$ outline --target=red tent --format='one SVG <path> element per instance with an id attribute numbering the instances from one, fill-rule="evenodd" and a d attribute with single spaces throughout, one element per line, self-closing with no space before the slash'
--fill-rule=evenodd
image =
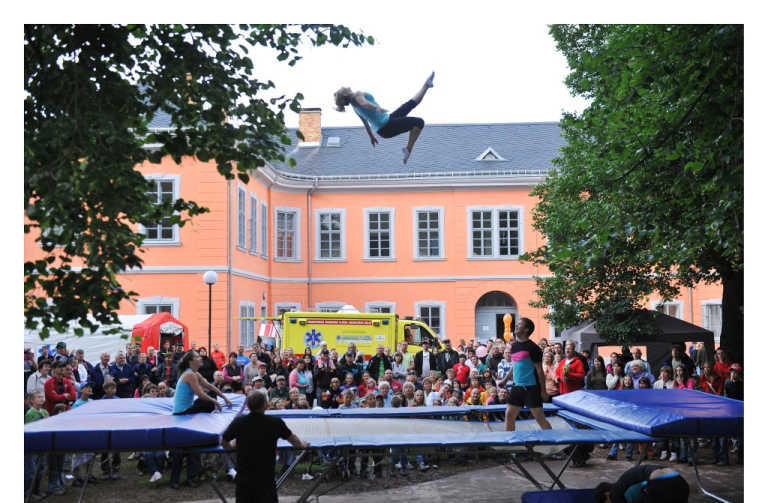
<path id="1" fill-rule="evenodd" d="M 172 346 L 181 339 L 185 351 L 189 350 L 188 329 L 184 324 L 167 312 L 160 312 L 152 315 L 144 321 L 133 326 L 132 333 L 132 340 L 137 341 L 140 339 L 141 348 L 142 352 L 146 352 L 148 347 L 152 346 L 157 350 L 163 347 L 166 340 L 170 341 Z"/>

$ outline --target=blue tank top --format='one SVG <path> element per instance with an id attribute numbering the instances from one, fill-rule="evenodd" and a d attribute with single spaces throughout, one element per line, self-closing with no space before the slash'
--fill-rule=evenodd
<path id="1" fill-rule="evenodd" d="M 182 381 L 182 378 L 180 377 L 174 394 L 173 413 L 176 414 L 191 408 L 194 402 L 195 394 L 190 385 Z M 182 375 L 192 371 L 191 369 L 187 369 Z"/>
<path id="2" fill-rule="evenodd" d="M 377 132 L 389 121 L 389 113 L 381 113 L 376 110 L 369 109 L 355 105 L 351 100 L 350 102 L 354 111 L 361 117 L 368 122 L 372 129 Z M 368 93 L 364 93 L 365 99 L 374 105 L 379 106 L 372 95 Z"/>

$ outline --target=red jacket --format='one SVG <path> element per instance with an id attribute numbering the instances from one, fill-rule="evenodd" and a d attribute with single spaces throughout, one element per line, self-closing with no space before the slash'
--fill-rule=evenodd
<path id="1" fill-rule="evenodd" d="M 70 410 L 71 404 L 77 400 L 77 393 L 72 383 L 69 379 L 62 377 L 63 393 L 59 395 L 58 390 L 59 382 L 55 376 L 51 376 L 44 385 L 45 401 L 45 407 L 49 415 L 53 416 L 53 410 L 56 404 L 61 403 L 66 404 L 67 410 Z M 65 393 L 69 394 L 69 398 L 64 396 Z"/>
<path id="2" fill-rule="evenodd" d="M 563 368 L 567 361 L 565 357 L 560 361 L 556 370 L 556 375 L 560 380 L 559 386 L 561 394 L 565 394 L 570 392 L 577 391 L 584 388 L 584 386 L 586 371 L 580 359 L 574 356 L 569 365 L 568 379 L 564 381 L 563 372 Z"/>
<path id="3" fill-rule="evenodd" d="M 728 358 L 725 363 L 716 362 L 713 369 L 715 375 L 719 376 L 723 382 L 730 378 L 730 367 L 734 364 Z"/>
<path id="4" fill-rule="evenodd" d="M 724 380 L 719 376 L 715 374 L 714 379 L 711 383 L 702 375 L 700 380 L 700 384 L 704 392 L 710 394 L 723 395 Z"/>
<path id="5" fill-rule="evenodd" d="M 220 351 L 214 351 L 210 353 L 210 357 L 216 365 L 218 370 L 222 370 L 223 366 L 227 363 L 227 359 L 224 353 Z"/>

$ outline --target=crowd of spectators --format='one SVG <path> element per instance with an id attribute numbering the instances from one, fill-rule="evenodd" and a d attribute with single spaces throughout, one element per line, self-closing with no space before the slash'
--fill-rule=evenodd
<path id="1" fill-rule="evenodd" d="M 352 342 L 342 354 L 324 344 L 314 353 L 309 347 L 297 356 L 291 347 L 280 351 L 254 344 L 247 354 L 244 344 L 226 356 L 216 343 L 210 355 L 205 347 L 193 348 L 203 361 L 197 373 L 221 393 L 265 393 L 270 409 L 351 408 L 484 405 L 504 404 L 515 379 L 503 379 L 512 370 L 511 343 L 500 339 L 483 343 L 460 340 L 456 350 L 446 337 L 444 351 L 437 352 L 429 340 L 422 340 L 422 351 L 410 354 L 407 341 L 392 349 L 379 344 L 369 359 Z M 25 350 L 25 424 L 101 399 L 173 397 L 180 378 L 177 365 L 185 353 L 181 340 L 173 348 L 167 340 L 159 351 L 151 347 L 145 353 L 131 343 L 114 355 L 104 351 L 94 366 L 86 360 L 83 350 L 68 351 L 65 343 L 59 342 L 52 356 L 45 346 L 39 358 Z M 621 354 L 612 353 L 608 363 L 599 355 L 591 357 L 588 350 L 576 351 L 573 341 L 552 342 L 542 339 L 544 386 L 550 402 L 554 396 L 579 390 L 666 389 L 687 388 L 743 401 L 742 367 L 730 361 L 725 351 L 718 349 L 711 362 L 699 342 L 690 347 L 690 356 L 675 343 L 658 376 L 653 375 L 639 348 L 624 348 Z M 48 494 L 62 494 L 66 489 L 64 472 L 71 469 L 75 487 L 84 485 L 84 466 L 99 454 L 102 481 L 120 479 L 121 453 L 95 453 L 75 456 L 49 455 L 44 460 L 48 469 Z M 657 445 L 660 461 L 683 462 L 698 458 L 698 446 L 711 445 L 714 463 L 729 465 L 729 439 L 702 439 L 688 444 L 682 440 Z M 151 484 L 161 479 L 166 463 L 171 465 L 171 486 L 178 489 L 182 463 L 182 453 L 148 452 L 131 454 L 128 459 L 140 458 L 139 470 L 151 475 Z M 25 494 L 32 489 L 32 500 L 44 498 L 39 479 L 31 486 L 37 458 L 25 455 Z M 612 445 L 607 459 L 615 460 L 622 449 L 627 459 L 632 459 L 634 445 Z M 583 466 L 593 450 L 582 446 L 573 459 L 575 466 Z M 413 466 L 404 455 L 397 455 L 392 464 L 393 473 Z M 195 486 L 198 475 L 196 463 L 188 463 L 186 485 Z M 732 440 L 738 463 L 743 461 L 743 448 L 740 439 Z M 419 457 L 415 466 L 424 471 L 438 464 Z M 448 464 L 466 463 L 466 456 L 449 456 Z M 355 473 L 362 477 L 368 476 L 365 461 Z M 287 470 L 293 456 L 284 455 L 282 471 Z M 373 476 L 381 476 L 381 467 L 373 463 Z M 228 462 L 229 478 L 235 477 L 234 465 Z M 654 456 L 653 447 L 645 455 Z M 99 481 L 92 474 L 90 482 Z"/>

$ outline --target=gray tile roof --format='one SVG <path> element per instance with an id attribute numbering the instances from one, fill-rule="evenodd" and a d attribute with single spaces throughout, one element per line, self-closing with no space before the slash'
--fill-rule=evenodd
<path id="1" fill-rule="evenodd" d="M 565 144 L 558 123 L 553 122 L 537 123 L 476 124 L 446 124 L 426 125 L 416 143 L 407 164 L 402 163 L 402 149 L 407 143 L 408 134 L 389 139 L 377 138 L 380 144 L 373 148 L 364 127 L 335 127 L 323 128 L 321 145 L 316 147 L 298 147 L 294 129 L 289 129 L 293 144 L 285 151 L 297 160 L 296 174 L 310 176 L 372 175 L 389 174 L 464 172 L 487 170 L 539 170 L 552 168 L 551 160 L 558 156 L 558 149 Z M 493 148 L 506 161 L 475 161 L 489 147 Z M 271 162 L 274 169 L 283 172 L 292 172 L 287 163 Z M 329 137 L 339 137 L 340 147 L 327 146 Z"/>

